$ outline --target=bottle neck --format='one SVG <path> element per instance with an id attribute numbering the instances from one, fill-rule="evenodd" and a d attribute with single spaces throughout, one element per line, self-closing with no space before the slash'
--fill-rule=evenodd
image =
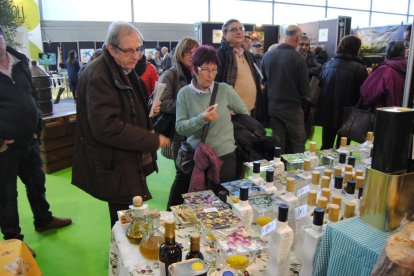
<path id="1" fill-rule="evenodd" d="M 243 201 L 245 200 L 240 200 L 239 203 L 240 207 L 244 207 L 249 206 L 248 200 Z"/>
<path id="2" fill-rule="evenodd" d="M 317 232 L 322 232 L 323 230 L 323 225 L 318 226 L 320 225 L 312 225 L 312 229 L 316 231 Z"/>
<path id="3" fill-rule="evenodd" d="M 170 245 L 174 245 L 175 243 L 175 236 L 173 237 L 165 237 L 165 244 Z"/>
<path id="4" fill-rule="evenodd" d="M 190 247 L 190 252 L 199 252 L 200 250 L 200 243 L 198 242 L 191 242 Z"/>
<path id="5" fill-rule="evenodd" d="M 279 157 L 274 157 L 274 162 L 277 163 L 281 162 L 281 158 Z"/>

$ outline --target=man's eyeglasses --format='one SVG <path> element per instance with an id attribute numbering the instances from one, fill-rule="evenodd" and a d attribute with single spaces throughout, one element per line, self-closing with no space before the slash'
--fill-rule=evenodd
<path id="1" fill-rule="evenodd" d="M 145 49 L 144 46 L 139 47 L 135 49 L 123 49 L 115 45 L 111 45 L 115 48 L 121 51 L 126 54 L 131 56 L 135 54 L 136 53 L 138 53 L 140 55 L 143 53 Z"/>
<path id="2" fill-rule="evenodd" d="M 252 47 L 257 48 L 261 48 L 263 46 L 259 44 L 257 45 L 252 46 Z"/>
<path id="3" fill-rule="evenodd" d="M 229 32 L 235 33 L 240 32 L 244 32 L 245 30 L 245 28 L 243 27 L 238 27 L 240 28 L 234 27 L 233 28 L 226 30 Z"/>
<path id="4" fill-rule="evenodd" d="M 203 73 L 207 74 L 208 73 L 216 74 L 218 71 L 218 69 L 216 68 L 212 68 L 212 69 L 204 67 L 198 67 L 198 70 Z"/>
<path id="5" fill-rule="evenodd" d="M 299 46 L 306 46 L 307 47 L 311 45 L 308 43 L 299 43 Z"/>

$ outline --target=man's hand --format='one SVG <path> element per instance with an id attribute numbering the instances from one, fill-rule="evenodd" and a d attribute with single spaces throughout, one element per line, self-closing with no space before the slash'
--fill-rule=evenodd
<path id="1" fill-rule="evenodd" d="M 4 140 L 4 143 L 2 144 L 0 148 L 0 152 L 4 152 L 8 149 L 8 145 L 14 143 L 14 140 Z"/>
<path id="2" fill-rule="evenodd" d="M 160 110 L 161 101 L 156 101 L 158 102 L 154 103 L 153 114 L 153 118 L 157 116 L 159 114 Z"/>
<path id="3" fill-rule="evenodd" d="M 169 144 L 170 144 L 170 139 L 167 137 L 161 134 L 159 136 L 159 148 L 161 148 Z"/>
<path id="4" fill-rule="evenodd" d="M 203 113 L 203 119 L 209 121 L 216 121 L 218 119 L 217 108 L 218 104 L 217 103 L 207 108 Z"/>

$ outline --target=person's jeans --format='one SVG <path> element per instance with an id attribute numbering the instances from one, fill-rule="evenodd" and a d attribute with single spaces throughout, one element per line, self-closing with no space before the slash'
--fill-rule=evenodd
<path id="1" fill-rule="evenodd" d="M 34 218 L 34 227 L 40 227 L 49 224 L 52 220 L 52 214 L 49 210 L 50 207 L 45 197 L 46 188 L 45 187 L 45 175 L 42 168 L 42 162 L 40 156 L 38 141 L 36 140 L 26 147 L 10 144 L 8 149 L 4 152 L 0 153 L 0 227 L 5 239 L 12 239 L 14 238 L 23 240 L 23 236 L 19 224 L 19 219 L 17 199 L 18 195 L 17 188 L 17 177 L 19 176 L 26 188 L 26 192 Z"/>

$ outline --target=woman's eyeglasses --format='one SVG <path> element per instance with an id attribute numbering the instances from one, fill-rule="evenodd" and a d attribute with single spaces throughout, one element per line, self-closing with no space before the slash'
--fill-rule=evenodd
<path id="1" fill-rule="evenodd" d="M 234 27 L 233 28 L 226 30 L 229 32 L 235 33 L 240 32 L 244 32 L 245 30 L 245 28 L 243 27 L 238 27 L 240 28 Z"/>

